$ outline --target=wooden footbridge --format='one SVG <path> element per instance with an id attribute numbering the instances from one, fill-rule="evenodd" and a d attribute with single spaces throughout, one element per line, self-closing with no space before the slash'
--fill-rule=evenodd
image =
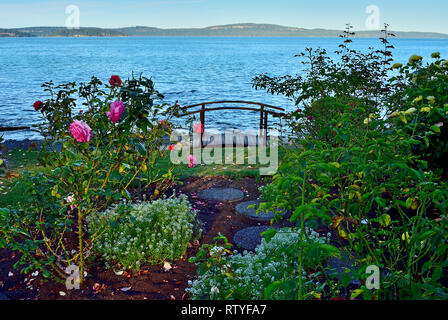
<path id="1" fill-rule="evenodd" d="M 177 117 L 183 117 L 191 115 L 200 114 L 200 119 L 205 131 L 205 126 L 206 122 L 205 113 L 209 112 L 227 110 L 242 110 L 255 112 L 259 113 L 260 117 L 259 119 L 260 123 L 259 127 L 260 131 L 264 133 L 265 136 L 267 136 L 269 114 L 270 115 L 275 118 L 281 118 L 285 116 L 285 109 L 278 107 L 262 103 L 249 101 L 243 101 L 235 100 L 227 101 L 223 101 L 205 102 L 197 104 L 187 106 L 182 108 L 185 112 Z M 245 107 L 239 106 L 225 106 L 217 107 L 214 105 L 225 105 L 229 104 L 234 105 L 250 105 L 251 107 L 246 106 Z M 202 149 L 203 145 L 203 134 L 202 132 L 200 141 Z M 208 108 L 207 106 L 213 106 Z M 193 109 L 199 109 L 197 110 L 191 110 Z M 252 107 L 253 106 L 258 106 L 256 107 Z"/>
<path id="2" fill-rule="evenodd" d="M 259 128 L 267 137 L 267 133 L 270 115 L 274 118 L 281 118 L 285 116 L 285 109 L 267 104 L 257 102 L 233 100 L 228 101 L 224 100 L 225 101 L 202 102 L 202 103 L 186 106 L 182 108 L 184 113 L 177 116 L 182 117 L 198 114 L 200 115 L 200 120 L 205 130 L 206 118 L 206 113 L 210 112 L 226 110 L 236 110 L 256 112 L 259 114 Z M 0 127 L 0 132 L 7 132 L 23 130 L 31 130 L 31 128 L 26 126 L 16 127 Z M 201 135 L 201 149 L 203 146 L 203 132 Z M 220 105 L 227 105 L 225 106 L 218 106 Z"/>

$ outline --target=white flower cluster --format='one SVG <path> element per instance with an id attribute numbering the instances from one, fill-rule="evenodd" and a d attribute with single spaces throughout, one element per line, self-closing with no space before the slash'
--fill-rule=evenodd
<path id="1" fill-rule="evenodd" d="M 193 234 L 193 224 L 197 214 L 192 208 L 186 196 L 182 195 L 178 198 L 161 199 L 151 202 L 142 202 L 134 204 L 121 204 L 95 216 L 88 217 L 90 235 L 97 234 L 101 235 L 95 243 L 95 250 L 105 259 L 107 268 L 118 264 L 122 267 L 137 270 L 145 263 L 155 263 L 166 260 L 173 260 L 178 258 L 186 251 L 188 243 L 191 239 Z"/>
<path id="2" fill-rule="evenodd" d="M 257 248 L 254 253 L 245 251 L 242 255 L 236 253 L 232 256 L 228 256 L 223 264 L 209 269 L 197 279 L 189 282 L 189 287 L 187 291 L 193 299 L 226 299 L 230 291 L 233 298 L 239 299 L 256 300 L 263 299 L 266 288 L 275 281 L 282 281 L 292 289 L 288 291 L 281 288 L 273 293 L 272 299 L 293 299 L 297 297 L 297 289 L 300 275 L 302 276 L 307 290 L 309 291 L 320 285 L 315 274 L 307 273 L 303 270 L 299 273 L 299 257 L 300 231 L 287 228 L 281 230 L 267 243 L 264 238 L 262 242 Z M 307 230 L 308 236 L 306 242 L 311 243 L 326 243 L 330 240 L 325 237 L 320 237 L 318 233 L 312 230 Z M 231 277 L 227 276 L 231 272 Z"/>

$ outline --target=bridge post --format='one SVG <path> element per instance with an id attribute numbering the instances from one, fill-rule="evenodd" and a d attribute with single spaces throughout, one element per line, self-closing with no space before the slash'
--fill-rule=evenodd
<path id="1" fill-rule="evenodd" d="M 204 147 L 203 142 L 203 136 L 205 129 L 205 104 L 202 104 L 202 106 L 200 114 L 200 121 L 202 125 L 202 130 L 200 136 L 200 148 L 202 149 Z"/>
<path id="2" fill-rule="evenodd" d="M 268 118 L 269 114 L 266 110 L 265 112 L 264 121 L 264 129 L 267 133 L 268 127 Z"/>

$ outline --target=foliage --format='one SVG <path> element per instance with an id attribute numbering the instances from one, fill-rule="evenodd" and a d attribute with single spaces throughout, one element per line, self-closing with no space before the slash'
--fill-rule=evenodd
<path id="1" fill-rule="evenodd" d="M 337 238 L 335 244 L 348 259 L 349 269 L 338 279 L 326 280 L 329 297 L 349 292 L 352 299 L 361 296 L 366 299 L 446 299 L 448 292 L 447 200 L 448 186 L 431 168 L 427 155 L 417 151 L 428 146 L 428 136 L 437 139 L 432 142 L 442 155 L 444 144 L 439 141 L 440 126 L 434 125 L 443 118 L 421 118 L 426 107 L 433 108 L 436 115 L 445 116 L 444 108 L 435 108 L 443 102 L 444 83 L 442 61 L 437 62 L 425 69 L 419 67 L 421 57 L 411 57 L 410 64 L 402 69 L 402 78 L 386 79 L 391 59 L 386 28 L 383 40 L 384 50 L 372 52 L 366 55 L 349 49 L 347 38 L 342 46 L 340 61 L 332 61 L 320 51 L 314 52 L 308 49 L 310 65 L 306 76 L 295 79 L 291 77 L 273 78 L 262 75 L 254 80 L 254 86 L 292 97 L 296 96 L 296 104 L 301 103 L 306 112 L 291 112 L 291 138 L 299 147 L 287 149 L 278 173 L 271 184 L 263 189 L 262 198 L 267 202 L 264 208 L 285 208 L 292 211 L 291 221 L 296 222 L 298 228 L 305 226 L 311 227 L 324 224 L 331 228 Z M 355 279 L 364 283 L 367 277 L 366 270 L 369 265 L 377 265 L 382 270 L 381 289 L 369 291 L 364 284 L 355 290 L 349 286 Z M 316 130 L 304 130 L 304 121 L 317 121 Z M 384 113 L 398 117 L 392 123 L 379 117 Z M 404 80 L 411 75 L 421 79 L 408 86 Z M 423 120 L 427 121 L 420 127 L 414 125 Z M 386 81 L 394 84 L 386 89 Z M 324 115 L 331 112 L 331 118 Z M 406 74 L 410 68 L 414 72 Z"/>
<path id="2" fill-rule="evenodd" d="M 416 56 L 412 56 L 407 66 L 396 65 L 394 69 L 398 70 L 398 74 L 390 79 L 391 86 L 405 89 L 393 97 L 391 108 L 390 116 L 393 120 L 394 124 L 405 131 L 409 135 L 413 135 L 418 140 L 423 142 L 413 147 L 413 152 L 428 162 L 430 168 L 443 174 L 446 179 L 448 172 L 448 134 L 446 123 L 448 123 L 448 61 L 442 60 L 439 53 L 435 53 L 431 55 L 435 61 L 423 67 L 422 57 Z"/>
<path id="3" fill-rule="evenodd" d="M 280 94 L 293 99 L 298 109 L 288 115 L 288 124 L 295 133 L 307 133 L 316 134 L 319 128 L 325 125 L 325 120 L 337 110 L 324 103 L 322 108 L 318 101 L 325 101 L 329 98 L 337 98 L 346 104 L 350 101 L 367 106 L 366 114 L 379 113 L 379 106 L 388 98 L 390 89 L 385 86 L 385 82 L 391 61 L 391 51 L 393 47 L 387 39 L 394 34 L 389 33 L 385 24 L 384 35 L 381 39 L 384 49 L 378 50 L 371 47 L 368 52 L 357 51 L 350 48 L 352 32 L 352 26 L 348 25 L 346 30 L 342 36 L 343 42 L 335 53 L 337 59 L 331 59 L 326 50 L 321 48 L 315 49 L 309 48 L 295 57 L 303 59 L 302 64 L 305 68 L 303 71 L 304 75 L 274 77 L 264 74 L 253 78 L 253 86 L 257 89 L 263 89 L 272 94 Z M 320 126 L 315 125 L 315 121 L 321 121 Z"/>
<path id="4" fill-rule="evenodd" d="M 192 208 L 186 196 L 184 194 L 179 198 L 160 199 L 152 202 L 143 202 L 135 204 L 123 204 L 117 205 L 101 213 L 96 214 L 89 217 L 89 230 L 91 239 L 96 239 L 94 249 L 106 262 L 106 266 L 111 267 L 116 266 L 128 269 L 138 270 L 146 262 L 155 263 L 168 260 L 175 260 L 184 254 L 193 235 L 196 213 Z"/>
<path id="5" fill-rule="evenodd" d="M 444 215 L 447 209 L 447 186 L 434 175 L 423 170 L 421 161 L 409 157 L 407 151 L 416 141 L 400 136 L 392 130 L 388 131 L 378 131 L 373 129 L 366 134 L 366 138 L 359 141 L 348 140 L 350 144 L 339 147 L 326 146 L 317 141 L 307 144 L 308 151 L 302 152 L 291 151 L 274 178 L 271 188 L 274 192 L 264 196 L 272 206 L 288 208 L 294 212 L 290 220 L 299 222 L 299 215 L 303 214 L 305 223 L 326 222 L 338 236 L 340 248 L 352 259 L 357 268 L 355 272 L 357 280 L 365 280 L 364 273 L 366 267 L 372 264 L 379 266 L 387 275 L 383 280 L 383 289 L 375 295 L 384 298 L 396 298 L 400 292 L 400 298 L 445 297 L 447 291 L 438 281 L 446 269 L 446 257 L 448 253 L 447 222 Z M 306 205 L 297 206 L 299 199 L 305 199 Z M 342 131 L 342 135 L 349 136 L 351 131 Z M 368 126 L 375 127 L 376 122 L 371 122 Z"/>
<path id="6" fill-rule="evenodd" d="M 314 298 L 322 288 L 320 281 L 322 274 L 319 268 L 328 256 L 322 248 L 329 240 L 321 237 L 315 231 L 306 230 L 307 237 L 304 241 L 300 241 L 300 231 L 285 228 L 279 231 L 268 242 L 265 238 L 256 249 L 254 253 L 246 251 L 242 254 L 229 251 L 228 246 L 210 245 L 205 245 L 192 261 L 198 263 L 199 278 L 189 283 L 190 287 L 187 290 L 193 299 L 232 299 L 247 300 L 276 299 L 280 300 L 297 298 L 299 289 L 299 277 L 303 280 L 307 292 L 306 299 Z M 303 253 L 305 263 L 301 268 L 298 257 L 301 252 L 301 248 L 305 249 Z M 226 240 L 225 238 L 218 238 L 215 240 Z"/>

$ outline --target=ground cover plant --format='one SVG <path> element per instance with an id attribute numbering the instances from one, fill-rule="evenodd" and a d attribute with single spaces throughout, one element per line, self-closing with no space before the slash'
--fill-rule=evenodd
<path id="1" fill-rule="evenodd" d="M 320 296 L 321 287 L 320 278 L 321 272 L 319 268 L 328 256 L 328 252 L 324 249 L 329 240 L 310 229 L 304 231 L 305 236 L 302 241 L 300 230 L 295 230 L 284 228 L 276 233 L 269 241 L 263 239 L 261 244 L 256 248 L 255 252 L 230 252 L 230 247 L 225 237 L 216 238 L 217 244 L 204 246 L 202 250 L 191 260 L 199 265 L 199 278 L 189 283 L 191 287 L 187 290 L 193 299 L 208 299 L 221 300 L 225 299 L 252 300 L 275 299 L 296 299 L 299 291 L 299 286 L 303 286 L 302 290 L 306 292 L 303 299 L 310 299 Z M 299 257 L 302 253 L 304 257 L 302 267 Z"/>
<path id="2" fill-rule="evenodd" d="M 185 253 L 188 243 L 193 239 L 193 231 L 200 232 L 197 227 L 195 231 L 196 213 L 192 208 L 186 196 L 182 195 L 178 198 L 161 199 L 151 202 L 143 202 L 130 205 L 126 203 L 114 206 L 104 212 L 91 215 L 88 219 L 90 238 L 98 238 L 94 245 L 94 249 L 106 262 L 106 266 L 137 270 L 145 263 L 156 263 L 166 261 L 174 261 L 179 258 Z M 196 238 L 200 235 L 196 234 Z"/>

